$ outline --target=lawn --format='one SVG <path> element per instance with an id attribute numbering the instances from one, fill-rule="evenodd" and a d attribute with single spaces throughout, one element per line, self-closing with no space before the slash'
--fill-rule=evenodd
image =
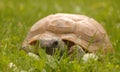
<path id="1" fill-rule="evenodd" d="M 120 72 L 120 53 L 119 55 L 120 49 L 120 1 L 118 0 L 0 0 L 0 72 Z M 21 46 L 23 41 L 27 34 L 27 33 L 32 25 L 37 21 L 45 16 L 50 15 L 48 14 L 60 13 L 60 12 L 64 13 L 68 13 L 81 14 L 86 15 L 95 19 L 102 24 L 104 28 L 105 28 L 110 39 L 112 44 L 115 51 L 115 54 L 109 54 L 102 57 L 100 61 L 90 61 L 86 63 L 85 63 L 82 61 L 78 61 L 76 60 L 70 61 L 66 58 L 65 58 L 62 60 L 58 61 L 56 58 L 52 57 L 47 57 L 45 53 L 44 55 L 44 52 L 41 52 L 41 56 L 43 56 L 38 60 L 37 60 L 34 58 L 27 55 L 24 51 L 20 51 Z M 15 64 L 15 67 L 13 64 L 11 68 L 9 65 L 11 63 Z"/>

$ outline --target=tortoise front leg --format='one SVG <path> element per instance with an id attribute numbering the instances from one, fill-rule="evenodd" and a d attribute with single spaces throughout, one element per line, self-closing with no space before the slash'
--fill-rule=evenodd
<path id="1" fill-rule="evenodd" d="M 78 60 L 82 58 L 85 53 L 86 52 L 82 49 L 83 48 L 78 45 L 75 45 L 71 47 L 68 51 L 68 56 L 72 59 L 78 59 Z"/>

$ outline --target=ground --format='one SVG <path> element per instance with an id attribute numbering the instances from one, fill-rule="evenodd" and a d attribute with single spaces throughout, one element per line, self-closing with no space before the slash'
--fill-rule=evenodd
<path id="1" fill-rule="evenodd" d="M 77 72 L 118 72 L 120 71 L 120 53 L 119 55 L 120 47 L 120 1 L 118 0 L 0 0 L 0 72 L 20 72 L 24 71 L 29 72 Z M 92 61 L 92 60 L 86 63 L 82 62 L 82 59 L 81 61 L 73 60 L 75 61 L 70 61 L 66 58 L 63 59 L 59 61 L 55 57 L 53 58 L 49 56 L 45 56 L 47 55 L 43 52 L 40 52 L 41 56 L 40 60 L 37 60 L 32 57 L 28 56 L 24 51 L 20 51 L 21 46 L 23 41 L 26 36 L 28 31 L 33 24 L 40 19 L 50 14 L 58 13 L 59 12 L 66 13 L 83 14 L 93 18 L 100 22 L 106 30 L 115 51 L 115 54 L 108 54 L 104 56 L 98 61 Z M 12 66 L 11 68 L 9 64 L 13 65 Z"/>

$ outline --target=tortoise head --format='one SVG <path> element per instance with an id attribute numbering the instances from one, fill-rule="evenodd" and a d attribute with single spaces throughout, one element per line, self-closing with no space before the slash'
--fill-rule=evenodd
<path id="1" fill-rule="evenodd" d="M 64 42 L 57 37 L 42 37 L 44 38 L 40 38 L 38 41 L 39 46 L 45 50 L 47 54 L 52 55 L 53 55 L 56 49 L 61 50 L 63 50 L 65 45 Z"/>

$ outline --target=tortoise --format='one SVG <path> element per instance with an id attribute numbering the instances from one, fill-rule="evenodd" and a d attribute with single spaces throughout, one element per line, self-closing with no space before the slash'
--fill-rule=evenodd
<path id="1" fill-rule="evenodd" d="M 111 43 L 105 30 L 102 26 L 102 25 L 92 18 L 88 17 L 89 16 L 75 14 L 59 13 L 55 13 L 57 14 L 52 14 L 45 17 L 34 24 L 31 28 L 27 35 L 27 36 L 23 42 L 22 49 L 26 51 L 27 52 L 32 52 L 32 50 L 28 47 L 31 46 L 36 45 L 37 42 L 43 49 L 46 48 L 46 53 L 52 55 L 54 53 L 54 49 L 59 48 L 57 49 L 62 50 L 66 49 L 63 47 L 67 44 L 69 53 L 71 53 L 76 49 L 78 48 L 78 52 L 79 54 L 83 54 L 88 52 L 89 53 L 96 53 L 100 51 L 103 54 L 105 54 L 109 52 L 113 53 L 114 51 Z M 36 48 L 37 50 L 35 51 L 38 51 L 38 48 Z"/>

